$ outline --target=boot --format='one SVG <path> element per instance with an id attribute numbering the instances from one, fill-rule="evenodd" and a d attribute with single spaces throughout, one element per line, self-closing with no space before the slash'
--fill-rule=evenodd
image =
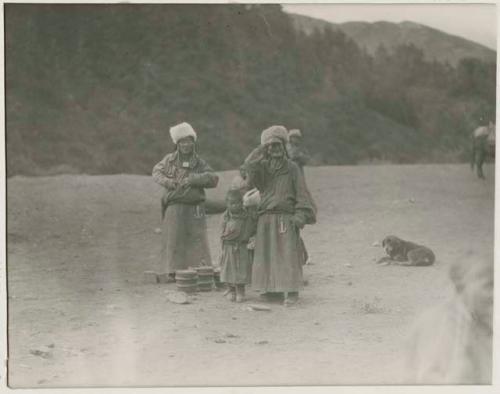
<path id="1" fill-rule="evenodd" d="M 239 303 L 243 302 L 244 301 L 245 293 L 245 285 L 243 284 L 239 284 L 237 285 L 236 286 L 236 302 Z"/>
<path id="2" fill-rule="evenodd" d="M 228 285 L 228 288 L 226 292 L 225 293 L 226 296 L 229 301 L 234 302 L 236 299 L 236 290 L 235 286 Z"/>
<path id="3" fill-rule="evenodd" d="M 285 297 L 284 304 L 286 306 L 290 306 L 295 304 L 298 302 L 299 294 L 298 292 L 288 292 Z"/>

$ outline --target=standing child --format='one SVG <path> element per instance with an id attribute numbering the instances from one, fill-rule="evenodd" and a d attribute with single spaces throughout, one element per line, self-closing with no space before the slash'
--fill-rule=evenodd
<path id="1" fill-rule="evenodd" d="M 227 209 L 223 216 L 222 230 L 221 234 L 222 252 L 220 259 L 221 273 L 221 282 L 227 283 L 228 289 L 227 293 L 231 301 L 243 302 L 245 293 L 245 285 L 250 284 L 253 255 L 253 250 L 251 250 L 252 240 L 256 230 L 256 218 L 253 212 L 243 207 L 243 198 L 240 189 L 232 189 L 227 192 L 226 199 Z"/>

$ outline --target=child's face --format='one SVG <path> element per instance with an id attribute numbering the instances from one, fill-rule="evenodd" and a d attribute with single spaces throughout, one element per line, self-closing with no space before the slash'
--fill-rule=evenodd
<path id="1" fill-rule="evenodd" d="M 243 203 L 241 199 L 229 198 L 227 201 L 227 206 L 228 210 L 232 213 L 236 213 L 241 211 L 243 208 Z"/>

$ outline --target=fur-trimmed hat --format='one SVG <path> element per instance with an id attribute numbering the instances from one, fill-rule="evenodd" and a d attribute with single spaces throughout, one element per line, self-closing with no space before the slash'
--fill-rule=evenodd
<path id="1" fill-rule="evenodd" d="M 197 137 L 196 133 L 191 125 L 185 122 L 183 122 L 170 128 L 170 135 L 175 145 L 176 144 L 177 144 L 179 140 L 188 137 L 193 137 L 194 141 L 196 141 Z"/>
<path id="2" fill-rule="evenodd" d="M 261 135 L 261 145 L 265 145 L 274 142 L 281 142 L 285 144 L 288 140 L 288 134 L 286 128 L 283 126 L 278 125 L 274 125 L 264 130 Z"/>
<path id="3" fill-rule="evenodd" d="M 289 130 L 288 134 L 288 138 L 293 137 L 291 136 L 302 137 L 302 134 L 300 130 L 298 129 L 292 129 L 290 130 Z"/>

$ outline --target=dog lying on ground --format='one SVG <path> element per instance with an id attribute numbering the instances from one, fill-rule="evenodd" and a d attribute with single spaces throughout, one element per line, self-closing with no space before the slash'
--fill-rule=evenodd
<path id="1" fill-rule="evenodd" d="M 427 247 L 403 240 L 395 236 L 386 236 L 382 242 L 382 245 L 388 256 L 386 256 L 377 261 L 377 264 L 381 264 L 385 265 L 392 264 L 410 266 L 427 266 L 432 265 L 435 261 L 435 254 Z"/>

